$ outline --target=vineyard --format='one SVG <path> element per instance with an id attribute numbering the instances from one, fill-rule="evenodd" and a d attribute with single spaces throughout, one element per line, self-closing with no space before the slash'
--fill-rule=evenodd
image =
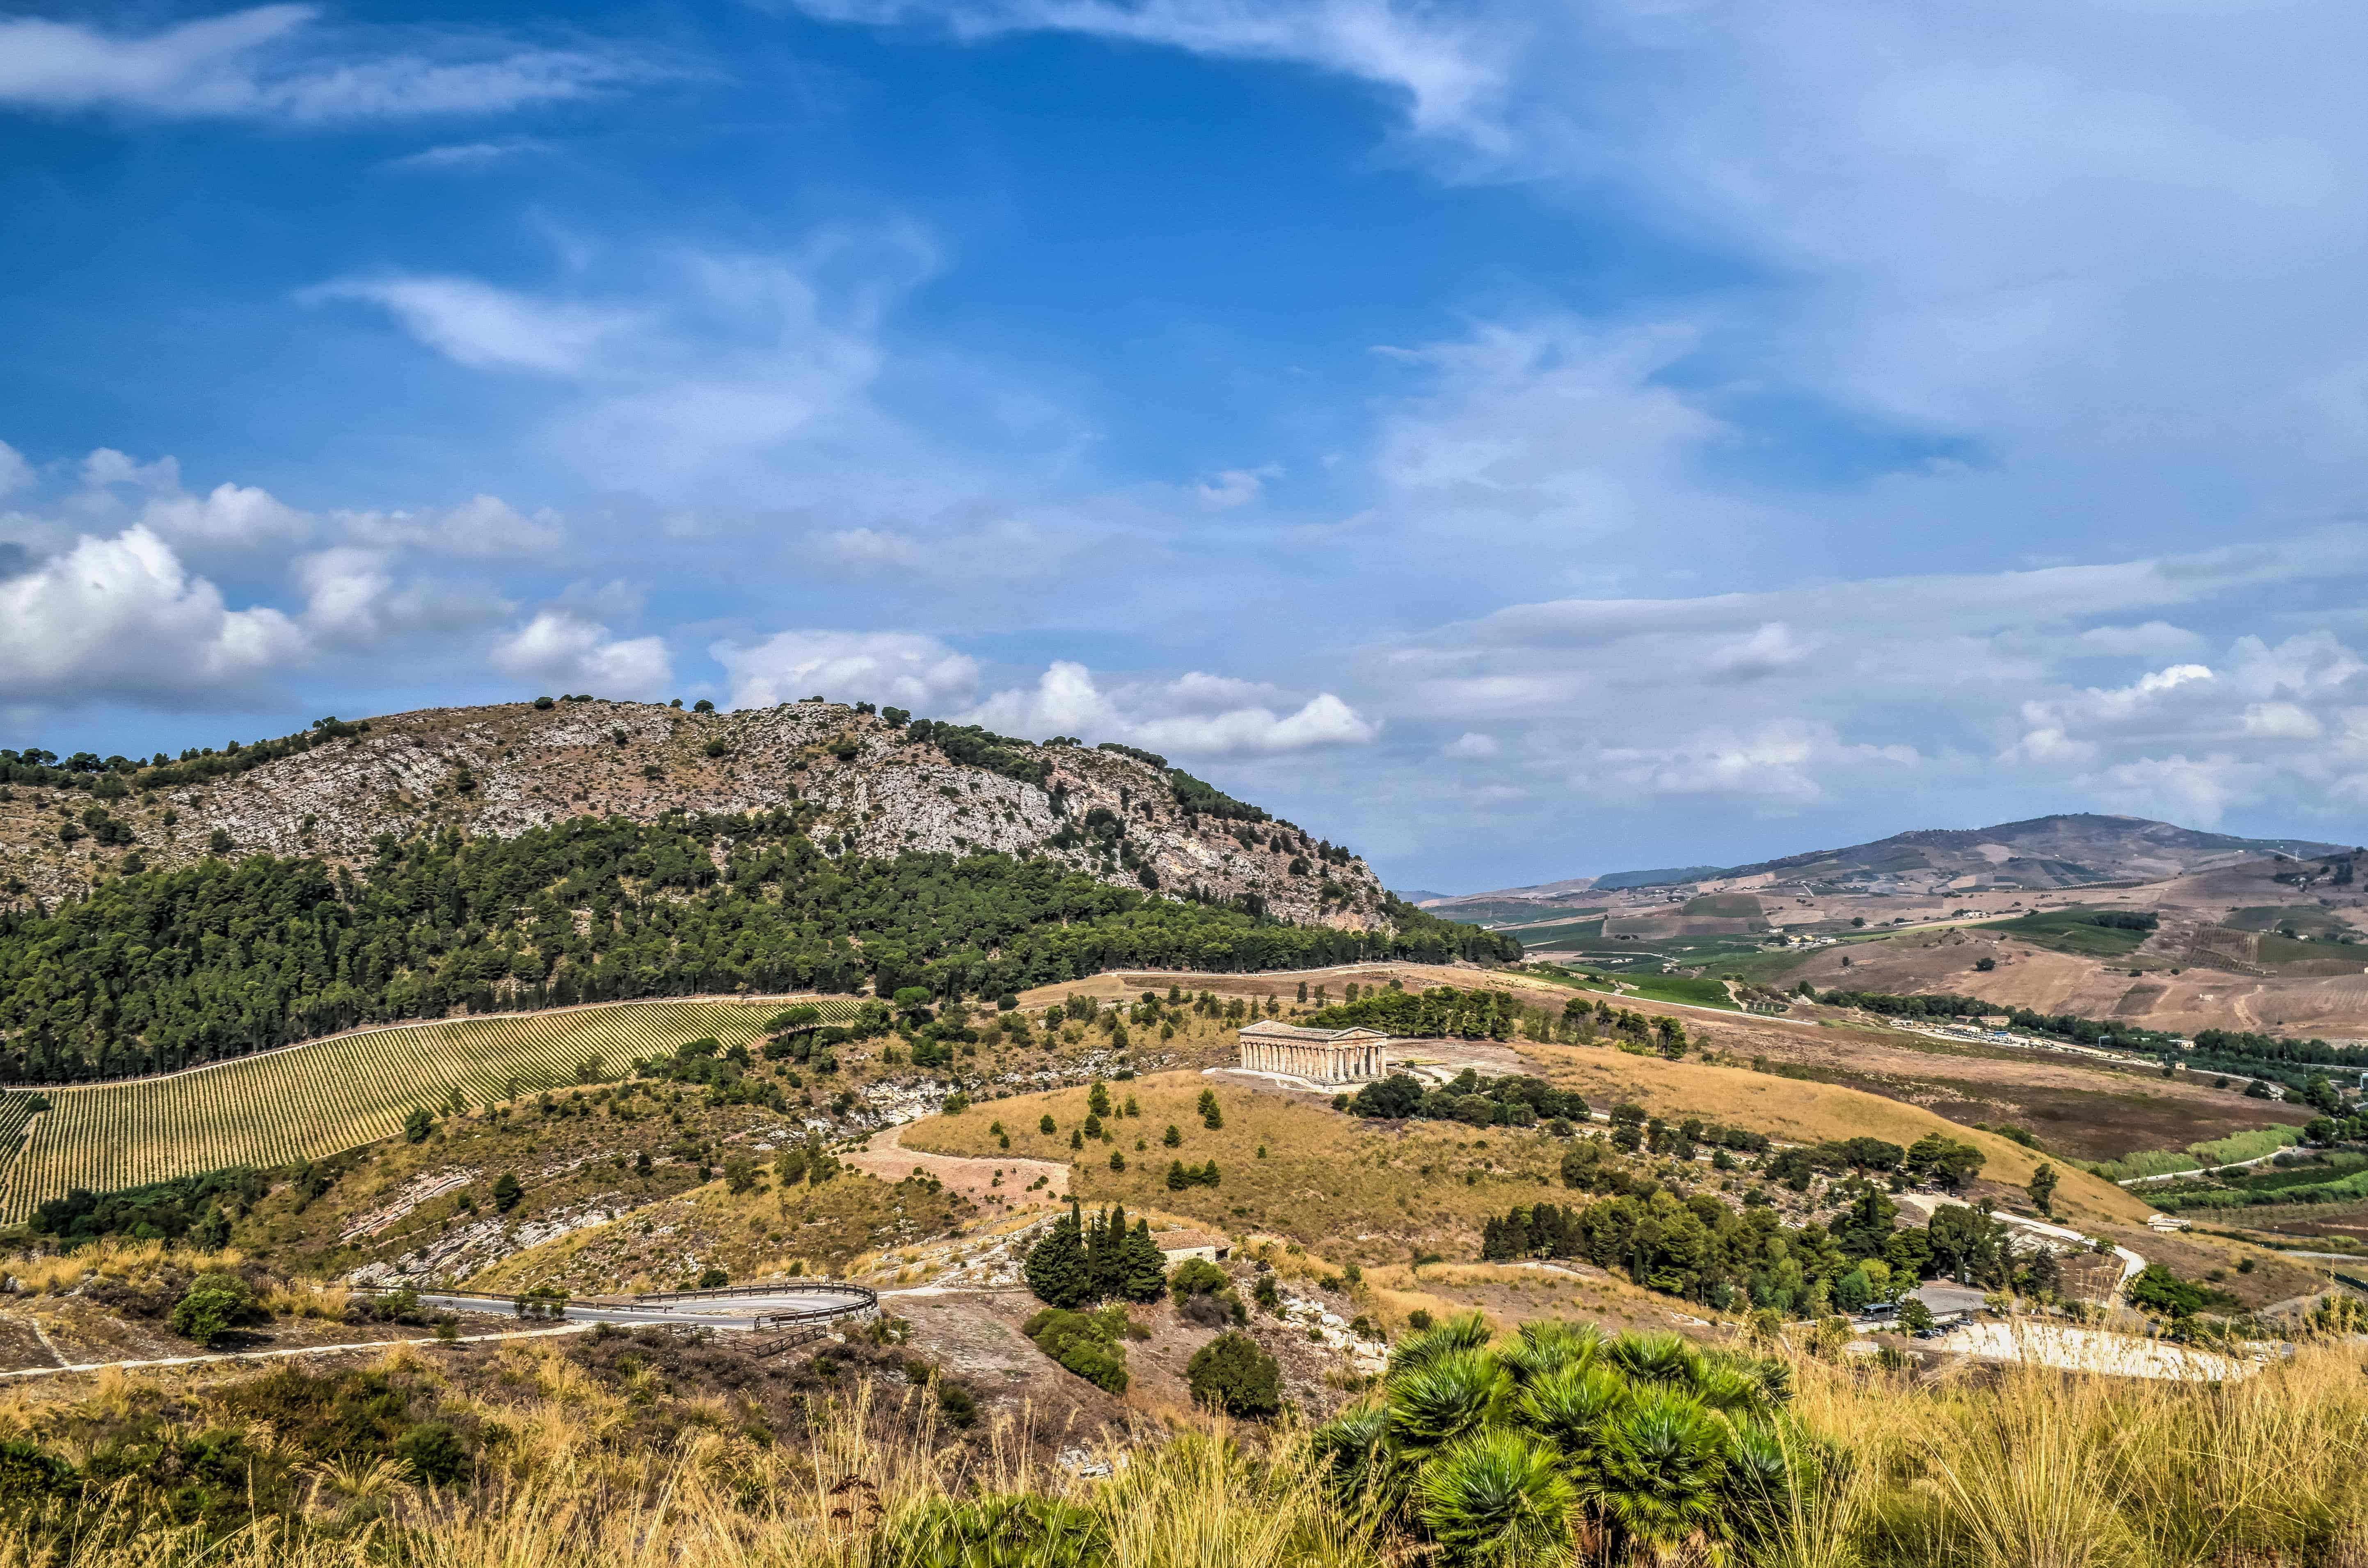
<path id="1" fill-rule="evenodd" d="M 650 1002 L 394 1028 L 347 1036 L 157 1078 L 46 1091 L 54 1108 L 38 1118 L 21 1154 L 8 1162 L 29 1110 L 29 1096 L 0 1097 L 0 1223 L 22 1220 L 40 1203 L 74 1187 L 108 1191 L 238 1165 L 270 1167 L 324 1156 L 395 1135 L 411 1108 L 442 1109 L 455 1087 L 472 1105 L 578 1080 L 578 1066 L 598 1057 L 608 1075 L 704 1035 L 728 1045 L 749 1043 L 781 1002 Z M 859 1004 L 847 998 L 814 998 L 826 1022 L 851 1018 Z"/>

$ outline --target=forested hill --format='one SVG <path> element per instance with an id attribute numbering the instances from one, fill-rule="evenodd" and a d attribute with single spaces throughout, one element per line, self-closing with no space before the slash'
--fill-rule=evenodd
<path id="1" fill-rule="evenodd" d="M 373 1021 L 650 995 L 908 987 L 986 998 L 1116 966 L 1228 971 L 1305 967 L 1377 958 L 1510 960 L 1519 944 L 1474 926 L 1449 924 L 1390 899 L 1373 929 L 1278 922 L 1240 906 L 1123 888 L 1042 858 L 922 853 L 883 858 L 837 852 L 815 840 L 816 810 L 802 806 L 760 814 L 570 821 L 507 838 L 468 836 L 452 828 L 381 840 L 360 868 L 265 856 L 120 876 L 51 911 L 0 914 L 0 1078 L 52 1083 L 176 1069 Z"/>
<path id="2" fill-rule="evenodd" d="M 795 808 L 818 845 L 878 858 L 918 851 L 961 856 L 978 849 L 1045 859 L 1119 886 L 1234 903 L 1302 923 L 1365 927 L 1391 923 L 1386 892 L 1358 857 L 1138 749 L 1058 738 L 1040 744 L 883 710 L 812 700 L 727 713 L 569 697 L 484 708 L 429 710 L 351 722 L 327 719 L 299 734 L 142 758 L 0 749 L 0 899 L 55 901 L 115 875 L 260 855 L 309 858 L 358 871 L 373 862 L 382 834 L 407 839 L 453 827 L 475 837 L 507 837 L 583 818 L 655 824 L 668 812 L 733 816 Z"/>

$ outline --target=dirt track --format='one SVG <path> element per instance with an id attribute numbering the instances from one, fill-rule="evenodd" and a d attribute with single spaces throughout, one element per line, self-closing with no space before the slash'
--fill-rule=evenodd
<path id="1" fill-rule="evenodd" d="M 1019 1158 L 967 1158 L 904 1149 L 901 1125 L 873 1134 L 866 1150 L 842 1156 L 845 1163 L 887 1182 L 897 1182 L 920 1170 L 984 1209 L 1011 1211 L 1065 1200 L 1071 1167 L 1064 1164 Z M 1040 1176 L 1048 1178 L 1043 1187 L 1027 1190 Z"/>

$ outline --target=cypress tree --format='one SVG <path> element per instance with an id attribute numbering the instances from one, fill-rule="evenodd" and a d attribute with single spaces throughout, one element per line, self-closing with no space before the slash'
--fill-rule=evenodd
<path id="1" fill-rule="evenodd" d="M 1030 1291 L 1048 1305 L 1059 1308 L 1075 1308 L 1089 1299 L 1091 1287 L 1078 1208 L 1073 1200 L 1071 1214 L 1057 1220 L 1029 1254 L 1024 1271 Z"/>
<path id="2" fill-rule="evenodd" d="M 1147 1221 L 1138 1220 L 1126 1238 L 1122 1258 L 1124 1270 L 1120 1291 L 1126 1299 L 1138 1301 L 1157 1301 L 1166 1290 L 1166 1261 L 1149 1230 Z"/>

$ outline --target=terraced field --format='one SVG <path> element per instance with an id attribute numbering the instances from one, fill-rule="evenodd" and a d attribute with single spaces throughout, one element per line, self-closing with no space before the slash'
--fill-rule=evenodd
<path id="1" fill-rule="evenodd" d="M 157 1078 L 45 1090 L 54 1108 L 34 1119 L 30 1139 L 18 1153 L 13 1129 L 23 1126 L 21 1095 L 0 1101 L 0 1221 L 14 1221 L 72 1187 L 109 1191 L 234 1165 L 267 1167 L 327 1155 L 394 1135 L 413 1108 L 441 1108 L 455 1087 L 472 1104 L 577 1080 L 579 1065 L 597 1056 L 610 1075 L 632 1062 L 706 1035 L 730 1045 L 752 1041 L 781 1000 L 756 1002 L 657 1001 L 393 1028 L 350 1035 Z M 846 998 L 814 998 L 827 1022 L 851 1017 L 858 1004 Z"/>

